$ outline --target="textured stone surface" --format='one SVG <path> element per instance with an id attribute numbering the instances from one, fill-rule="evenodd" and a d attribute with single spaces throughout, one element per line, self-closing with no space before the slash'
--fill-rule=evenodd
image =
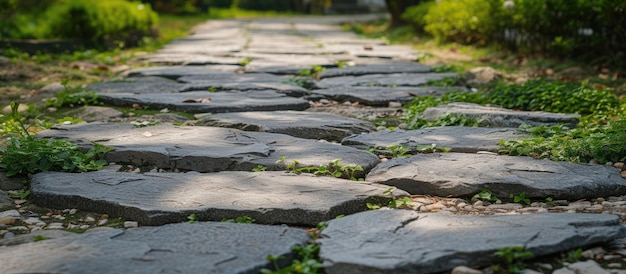
<path id="1" fill-rule="evenodd" d="M 565 124 L 571 127 L 575 127 L 578 123 L 579 115 L 573 114 L 569 114 L 553 113 L 537 111 L 518 111 L 495 107 L 487 107 L 476 104 L 468 103 L 452 103 L 428 108 L 423 113 L 423 118 L 432 121 L 451 113 L 478 118 L 480 123 L 492 127 L 518 127 L 522 124 L 537 126 L 545 124 L 552 125 L 561 124 Z"/>
<path id="2" fill-rule="evenodd" d="M 498 152 L 501 148 L 498 144 L 499 140 L 517 139 L 523 137 L 528 137 L 528 135 L 520 134 L 516 129 L 471 127 L 449 126 L 451 127 L 438 127 L 407 131 L 403 130 L 385 131 L 350 136 L 343 139 L 341 144 L 361 149 L 378 148 L 386 148 L 393 145 L 402 145 L 414 151 L 417 146 L 429 146 L 433 144 L 450 149 L 450 152 L 455 152 L 474 153 L 480 151 L 485 151 Z"/>
<path id="3" fill-rule="evenodd" d="M 89 91 L 93 91 L 99 93 L 126 93 L 141 94 L 164 93 L 173 93 L 181 91 L 185 85 L 172 80 L 160 77 L 136 77 L 134 78 L 127 78 L 121 81 L 114 81 L 97 83 L 89 85 L 85 89 Z"/>
<path id="4" fill-rule="evenodd" d="M 263 268 L 271 268 L 270 262 L 265 258 L 270 255 L 291 257 L 291 247 L 305 244 L 309 237 L 305 230 L 280 226 L 266 226 L 251 224 L 219 223 L 208 222 L 192 224 L 183 223 L 156 227 L 145 227 L 123 230 L 119 229 L 89 233 L 42 241 L 4 248 L 0 250 L 0 259 L 3 263 L 3 272 L 8 273 L 194 273 L 257 273 Z"/>
<path id="5" fill-rule="evenodd" d="M 228 113 L 215 114 L 206 116 L 198 115 L 200 120 L 196 125 L 214 126 L 221 127 L 235 128 L 247 131 L 254 131 L 286 134 L 291 136 L 309 139 L 320 139 L 339 142 L 344 138 L 353 134 L 375 131 L 375 127 L 372 123 L 361 120 L 349 118 L 331 114 L 306 112 L 288 111 L 277 111 L 273 112 L 250 112 Z"/>
<path id="6" fill-rule="evenodd" d="M 187 76 L 179 78 L 178 81 L 187 84 L 180 90 L 186 91 L 214 89 L 219 90 L 238 90 L 242 91 L 257 90 L 273 90 L 293 96 L 300 97 L 309 94 L 309 91 L 293 83 L 287 82 L 288 78 L 278 76 L 264 73 L 233 74 L 227 73 L 222 74 L 201 75 L 193 76 Z"/>
<path id="7" fill-rule="evenodd" d="M 310 91 L 312 94 L 321 95 L 337 101 L 343 101 L 358 102 L 361 104 L 371 106 L 387 106 L 391 102 L 398 102 L 403 104 L 411 102 L 417 96 L 435 96 L 437 97 L 454 90 L 466 91 L 466 87 L 380 87 L 360 87 L 335 87 L 327 89 L 318 89 Z"/>
<path id="8" fill-rule="evenodd" d="M 264 165 L 270 170 L 285 170 L 285 164 L 275 162 L 284 156 L 289 164 L 297 159 L 301 166 L 319 166 L 341 158 L 341 163 L 347 165 L 361 165 L 366 172 L 379 163 L 379 158 L 368 152 L 334 144 L 317 142 L 313 140 L 297 138 L 282 134 L 240 131 L 235 129 L 208 127 L 180 127 L 169 124 L 162 124 L 150 127 L 136 128 L 129 124 L 107 124 L 92 123 L 58 127 L 38 133 L 40 137 L 44 137 L 69 140 L 87 147 L 96 142 L 116 149 L 104 156 L 109 162 L 124 163 L 131 163 L 137 166 L 155 166 L 159 168 L 170 169 L 190 170 L 202 172 L 212 172 L 228 170 L 249 171 L 258 165 Z M 362 171 L 356 175 L 365 175 Z"/>
<path id="9" fill-rule="evenodd" d="M 473 195 L 485 188 L 491 190 L 494 195 L 505 199 L 510 194 L 526 193 L 526 197 L 542 199 L 549 197 L 556 199 L 574 200 L 613 196 L 626 194 L 626 181 L 620 175 L 618 169 L 601 165 L 578 164 L 566 162 L 556 162 L 548 160 L 538 160 L 528 157 L 520 157 L 478 154 L 450 153 L 434 153 L 417 155 L 407 158 L 396 158 L 380 164 L 367 175 L 366 181 L 395 186 L 412 194 L 422 194 L 446 197 L 459 197 Z"/>
<path id="10" fill-rule="evenodd" d="M 221 66 L 163 66 L 151 67 L 135 69 L 131 71 L 126 74 L 130 77 L 145 76 L 155 76 L 167 78 L 172 79 L 176 79 L 183 76 L 199 75 L 214 74 L 222 74 L 225 72 L 230 72 L 235 73 L 235 70 L 239 69 L 239 66 L 233 66 L 223 65 Z"/>
<path id="11" fill-rule="evenodd" d="M 110 216 L 116 216 L 135 221 L 143 225 L 157 225 L 186 221 L 189 214 L 194 213 L 198 220 L 218 221 L 243 216 L 248 216 L 255 219 L 255 223 L 268 224 L 283 224 L 312 226 L 340 215 L 346 215 L 367 210 L 366 202 L 383 203 L 389 202 L 393 196 L 382 194 L 388 187 L 375 184 L 369 184 L 329 177 L 320 177 L 309 174 L 298 175 L 291 173 L 276 171 L 257 172 L 179 173 L 150 173 L 138 174 L 106 171 L 102 171 L 76 174 L 49 172 L 36 174 L 31 181 L 31 191 L 34 200 L 38 205 L 53 208 L 76 208 L 82 211 L 97 211 L 103 207 Z M 395 191 L 395 195 L 408 195 L 403 191 Z"/>
<path id="12" fill-rule="evenodd" d="M 199 91 L 176 93 L 141 94 L 127 93 L 105 93 L 99 94 L 99 99 L 107 104 L 130 107 L 136 104 L 142 107 L 148 107 L 154 109 L 161 109 L 165 108 L 178 111 L 192 113 L 213 112 L 211 113 L 254 111 L 291 110 L 303 110 L 309 107 L 308 101 L 299 98 L 291 97 L 283 93 L 271 90 L 257 90 L 259 91 L 241 92 L 234 91 L 228 92 L 219 92 Z"/>
<path id="13" fill-rule="evenodd" d="M 431 72 L 431 67 L 411 62 L 384 62 L 386 63 L 351 66 L 339 68 L 333 68 L 327 69 L 319 74 L 320 79 L 332 77 L 347 76 L 358 76 L 370 74 L 382 74 L 405 73 L 424 73 Z"/>
<path id="14" fill-rule="evenodd" d="M 457 74 L 453 73 L 396 73 L 394 74 L 373 74 L 358 76 L 350 76 L 326 78 L 316 82 L 316 86 L 321 89 L 338 87 L 355 86 L 384 86 L 391 87 L 396 86 L 400 87 L 407 86 L 424 86 L 430 81 L 442 80 L 442 79 L 450 77 L 457 77 Z"/>
<path id="15" fill-rule="evenodd" d="M 486 266 L 496 262 L 500 259 L 491 255 L 499 248 L 515 246 L 522 246 L 536 257 L 556 253 L 609 241 L 625 234 L 625 228 L 618 223 L 618 216 L 605 214 L 548 214 L 481 216 L 458 216 L 446 214 L 419 214 L 413 211 L 399 210 L 380 210 L 365 212 L 330 221 L 327 228 L 322 232 L 320 257 L 324 260 L 325 270 L 328 274 L 375 273 L 438 273 L 450 270 L 459 265 Z"/>
<path id="16" fill-rule="evenodd" d="M 124 114 L 120 111 L 113 108 L 108 107 L 92 106 L 85 106 L 71 111 L 66 113 L 66 116 L 74 117 L 82 120 L 86 122 L 92 122 L 99 121 L 101 122 L 110 120 L 116 118 L 122 117 Z"/>

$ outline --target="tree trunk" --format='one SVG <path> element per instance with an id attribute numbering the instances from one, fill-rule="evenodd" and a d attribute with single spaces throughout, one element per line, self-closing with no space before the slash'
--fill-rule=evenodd
<path id="1" fill-rule="evenodd" d="M 402 15 L 407 8 L 418 4 L 422 1 L 418 0 L 385 0 L 386 6 L 391 18 L 389 28 L 393 28 L 409 23 L 402 19 Z"/>

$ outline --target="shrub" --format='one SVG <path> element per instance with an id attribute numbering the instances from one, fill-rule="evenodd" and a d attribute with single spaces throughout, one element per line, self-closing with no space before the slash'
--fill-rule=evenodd
<path id="1" fill-rule="evenodd" d="M 61 38 L 79 38 L 92 45 L 123 46 L 133 46 L 138 44 L 142 37 L 152 34 L 153 28 L 158 21 L 158 16 L 149 5 L 121 0 L 94 1 L 84 0 L 70 0 L 60 5 L 53 6 L 47 13 L 51 35 Z"/>
<path id="2" fill-rule="evenodd" d="M 437 3 L 433 0 L 429 0 L 423 2 L 418 5 L 410 7 L 402 14 L 402 19 L 408 22 L 410 22 L 414 29 L 420 32 L 423 32 L 426 25 L 426 22 L 424 18 L 428 13 L 431 7 L 432 7 Z"/>
<path id="3" fill-rule="evenodd" d="M 491 11 L 491 6 L 488 1 L 480 0 L 442 0 L 430 8 L 424 18 L 426 23 L 425 30 L 439 40 L 447 40 L 462 43 L 475 43 L 477 42 L 484 43 L 489 40 L 491 35 L 495 29 L 490 15 Z"/>

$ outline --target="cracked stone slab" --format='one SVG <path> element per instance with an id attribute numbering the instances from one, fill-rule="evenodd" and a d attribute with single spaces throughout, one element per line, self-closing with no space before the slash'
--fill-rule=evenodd
<path id="1" fill-rule="evenodd" d="M 216 56 L 181 53 L 160 53 L 156 54 L 150 55 L 140 59 L 141 60 L 154 64 L 174 65 L 193 66 L 216 65 L 234 65 L 239 66 L 244 60 L 241 58 Z"/>
<path id="2" fill-rule="evenodd" d="M 318 88 L 325 89 L 339 87 L 362 86 L 381 86 L 392 87 L 397 86 L 401 87 L 406 86 L 422 86 L 427 85 L 429 81 L 434 81 L 452 77 L 457 77 L 457 73 L 396 73 L 392 74 L 371 74 L 359 76 L 349 76 L 326 78 L 315 83 Z"/>
<path id="3" fill-rule="evenodd" d="M 311 93 L 327 97 L 337 101 L 343 101 L 358 102 L 361 104 L 371 106 L 388 106 L 390 102 L 398 102 L 404 104 L 411 102 L 417 96 L 432 96 L 439 97 L 446 93 L 454 90 L 463 91 L 467 91 L 466 87 L 432 87 L 374 87 L 358 86 L 352 87 L 348 86 L 346 87 L 334 87 L 326 89 L 321 89 L 311 90 Z"/>
<path id="4" fill-rule="evenodd" d="M 452 113 L 455 114 L 473 117 L 477 118 L 482 124 L 492 127 L 518 127 L 524 123 L 531 126 L 565 124 L 571 127 L 575 127 L 579 122 L 579 115 L 575 114 L 570 114 L 554 113 L 538 111 L 518 111 L 496 107 L 488 107 L 476 104 L 468 103 L 451 103 L 428 108 L 422 113 L 425 120 L 433 121 Z"/>
<path id="5" fill-rule="evenodd" d="M 376 131 L 375 125 L 370 122 L 324 113 L 303 112 L 291 111 L 277 111 L 273 112 L 252 112 L 224 113 L 209 115 L 196 115 L 200 120 L 196 125 L 236 128 L 241 130 L 287 134 L 294 137 L 310 139 L 320 139 L 339 142 L 345 137 L 355 134 Z"/>
<path id="6" fill-rule="evenodd" d="M 200 91 L 194 91 L 179 93 L 151 93 L 146 94 L 126 93 L 99 93 L 99 99 L 105 103 L 117 106 L 131 106 L 137 104 L 143 107 L 149 107 L 153 109 L 166 109 L 190 113 L 204 113 L 209 112 L 214 113 L 231 112 L 254 111 L 293 110 L 304 110 L 309 108 L 309 102 L 303 99 L 292 97 L 280 92 L 272 90 L 256 90 L 247 92 L 229 91 L 218 92 Z"/>
<path id="7" fill-rule="evenodd" d="M 185 85 L 166 78 L 156 77 L 134 77 L 132 78 L 126 78 L 120 81 L 109 81 L 92 84 L 86 87 L 85 90 L 92 91 L 99 93 L 134 93 L 138 94 L 155 93 L 173 93 L 180 92 Z"/>
<path id="8" fill-rule="evenodd" d="M 527 198 L 543 200 L 548 197 L 556 199 L 574 200 L 613 196 L 626 194 L 626 181 L 620 176 L 620 172 L 612 166 L 582 164 L 565 162 L 556 162 L 544 159 L 539 160 L 528 157 L 505 156 L 499 155 L 455 153 L 434 153 L 416 155 L 409 158 L 396 158 L 380 164 L 373 169 L 366 177 L 366 181 L 395 186 L 412 194 L 422 194 L 446 197 L 461 197 L 474 195 L 484 189 L 489 189 L 497 197 L 506 198 L 510 194 L 525 192 Z"/>
<path id="9" fill-rule="evenodd" d="M 335 144 L 318 142 L 308 139 L 303 139 L 281 134 L 241 131 L 234 129 L 211 127 L 188 127 L 165 124 L 141 128 L 136 128 L 129 124 L 88 123 L 75 125 L 61 126 L 40 132 L 37 136 L 43 138 L 66 139 L 84 147 L 90 147 L 93 141 L 116 149 L 105 156 L 107 162 L 128 163 L 138 166 L 154 166 L 158 168 L 169 169 L 189 170 L 203 172 L 213 172 L 229 170 L 250 171 L 258 165 L 264 165 L 269 170 L 285 170 L 285 163 L 276 163 L 283 156 L 289 164 L 296 159 L 301 166 L 318 167 L 340 158 L 343 165 L 361 165 L 365 171 L 357 172 L 356 176 L 362 176 L 380 162 L 379 158 L 368 152 Z"/>
<path id="10" fill-rule="evenodd" d="M 414 152 L 418 146 L 428 146 L 435 144 L 439 147 L 449 148 L 450 152 L 473 153 L 481 151 L 488 151 L 496 153 L 503 148 L 497 144 L 502 140 L 508 140 L 529 137 L 527 134 L 522 134 L 518 130 L 509 128 L 493 128 L 475 127 L 447 126 L 445 127 L 436 127 L 417 130 L 402 130 L 384 131 L 360 134 L 347 137 L 342 140 L 342 145 L 353 147 L 366 150 L 370 148 L 386 148 L 395 145 L 402 145 Z"/>
<path id="11" fill-rule="evenodd" d="M 292 83 L 287 82 L 288 78 L 278 76 L 264 73 L 258 73 L 236 74 L 225 73 L 223 74 L 216 74 L 189 76 L 185 76 L 178 78 L 178 82 L 186 83 L 181 90 L 186 91 L 214 89 L 221 90 L 237 90 L 241 91 L 262 90 L 274 90 L 295 97 L 301 97 L 310 94 L 308 90 Z"/>
<path id="12" fill-rule="evenodd" d="M 360 65 L 338 68 L 331 68 L 325 70 L 319 74 L 319 78 L 321 79 L 333 77 L 350 76 L 358 76 L 370 74 L 384 74 L 407 73 L 426 73 L 431 72 L 432 68 L 429 66 L 411 62 L 392 62 L 394 61 L 377 64 Z"/>
<path id="13" fill-rule="evenodd" d="M 292 257 L 291 247 L 298 245 L 305 245 L 309 237 L 305 230 L 280 226 L 268 226 L 253 224 L 203 222 L 192 224 L 184 223 L 167 225 L 158 227 L 143 227 L 125 230 L 117 229 L 80 234 L 3 248 L 0 252 L 0 259 L 3 263 L 3 273 L 108 273 L 112 274 L 123 273 L 259 273 L 260 269 L 273 267 L 266 257 L 270 255 Z"/>
<path id="14" fill-rule="evenodd" d="M 338 106 L 332 105 L 334 106 L 312 107 L 306 110 L 307 112 L 328 113 L 348 117 L 357 119 L 370 121 L 374 121 L 381 118 L 386 118 L 387 125 L 390 125 L 391 120 L 390 117 L 396 117 L 399 125 L 401 123 L 402 109 L 401 107 L 395 108 L 371 107 L 364 107 L 344 106 L 342 105 Z"/>
<path id="15" fill-rule="evenodd" d="M 380 58 L 405 61 L 416 61 L 419 57 L 418 53 L 410 47 L 398 45 L 384 45 L 376 44 L 376 41 L 372 41 L 371 44 L 366 45 L 350 44 L 328 44 L 324 47 L 329 50 L 346 52 L 351 55 L 359 57 L 372 58 Z"/>
<path id="16" fill-rule="evenodd" d="M 438 213 L 423 214 L 407 210 L 378 210 L 359 213 L 328 222 L 328 227 L 321 232 L 322 237 L 317 241 L 321 244 L 320 257 L 324 262 L 325 272 L 330 274 L 385 273 L 440 273 L 451 270 L 457 266 L 467 265 L 483 267 L 499 262 L 500 258 L 493 256 L 497 249 L 507 247 L 522 246 L 536 257 L 563 252 L 574 249 L 608 242 L 626 234 L 626 228 L 619 224 L 617 215 L 601 214 L 585 214 L 551 213 L 519 215 L 475 216 L 462 216 Z"/>
<path id="17" fill-rule="evenodd" d="M 322 177 L 309 174 L 296 174 L 280 171 L 253 172 L 247 171 L 231 171 L 212 173 L 131 173 L 104 170 L 79 174 L 58 172 L 39 173 L 33 177 L 31 190 L 35 201 L 39 205 L 54 208 L 72 207 L 84 211 L 105 212 L 109 215 L 135 221 L 145 225 L 157 225 L 187 221 L 187 216 L 193 213 L 199 221 L 217 221 L 245 216 L 255 219 L 255 223 L 264 224 L 284 224 L 306 226 L 314 226 L 320 222 L 329 220 L 341 215 L 346 215 L 368 210 L 366 203 L 385 203 L 397 196 L 408 196 L 406 192 L 400 190 L 391 195 L 383 194 L 388 187 L 380 185 L 364 183 L 331 177 Z"/>
<path id="18" fill-rule="evenodd" d="M 175 80 L 183 76 L 217 74 L 221 75 L 225 72 L 231 72 L 235 75 L 235 71 L 241 68 L 240 66 L 224 65 L 213 65 L 209 66 L 161 66 L 142 68 L 131 70 L 127 75 L 128 77 L 147 76 L 154 76 L 167 78 Z"/>

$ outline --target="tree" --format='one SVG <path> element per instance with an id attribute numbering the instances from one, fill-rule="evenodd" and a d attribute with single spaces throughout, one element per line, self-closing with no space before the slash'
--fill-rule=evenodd
<path id="1" fill-rule="evenodd" d="M 411 6 L 417 5 L 425 0 L 385 0 L 386 6 L 391 18 L 390 25 L 389 27 L 392 28 L 405 24 L 409 23 L 402 19 L 402 15 L 407 8 Z"/>

